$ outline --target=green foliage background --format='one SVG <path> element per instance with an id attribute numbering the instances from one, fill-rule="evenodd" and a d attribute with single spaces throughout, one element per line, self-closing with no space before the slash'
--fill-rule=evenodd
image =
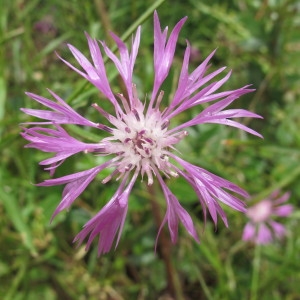
<path id="1" fill-rule="evenodd" d="M 157 4 L 162 26 L 172 27 L 186 14 L 189 18 L 181 33 L 171 76 L 164 86 L 166 102 L 171 97 L 180 69 L 186 37 L 197 50 L 191 64 L 194 69 L 213 49 L 218 48 L 211 68 L 217 68 L 225 65 L 234 72 L 225 89 L 232 89 L 251 83 L 257 91 L 237 101 L 234 105 L 261 114 L 265 120 L 243 121 L 264 135 L 263 140 L 224 126 L 204 125 L 193 128 L 179 147 L 183 157 L 196 164 L 245 188 L 253 196 L 250 204 L 262 199 L 275 189 L 292 192 L 290 201 L 295 207 L 295 212 L 285 222 L 288 234 L 286 239 L 261 248 L 259 255 L 254 245 L 242 242 L 241 237 L 246 217 L 225 207 L 230 227 L 226 228 L 220 223 L 216 230 L 210 220 L 204 227 L 201 209 L 195 196 L 183 180 L 170 180 L 170 187 L 195 221 L 201 235 L 201 244 L 196 244 L 182 229 L 177 243 L 169 254 L 179 283 L 176 298 L 188 299 L 300 299 L 299 275 L 300 261 L 299 196 L 300 117 L 300 1 L 282 0 L 201 1 L 197 0 L 139 1 L 135 0 L 87 1 L 0 0 L 0 233 L 0 299 L 81 299 L 170 299 L 164 263 L 159 253 L 153 252 L 157 232 L 145 183 L 137 184 L 130 198 L 130 208 L 120 244 L 115 251 L 98 258 L 96 242 L 87 254 L 82 247 L 76 248 L 72 241 L 85 222 L 106 203 L 115 190 L 117 183 L 101 184 L 101 176 L 90 185 L 68 212 L 60 213 L 50 225 L 51 215 L 61 199 L 62 187 L 43 188 L 33 185 L 49 177 L 37 163 L 48 156 L 35 150 L 23 148 L 26 143 L 20 136 L 20 124 L 32 119 L 19 111 L 21 107 L 39 107 L 23 94 L 26 90 L 49 98 L 46 87 L 56 92 L 87 118 L 95 120 L 99 117 L 89 104 L 102 100 L 96 90 L 64 65 L 55 55 L 55 51 L 68 60 L 73 61 L 65 43 L 70 43 L 88 55 L 84 31 L 100 40 L 113 41 L 107 36 L 110 29 L 120 36 L 150 8 Z M 134 77 L 141 99 L 150 93 L 153 79 L 152 58 L 153 36 L 152 13 L 143 23 L 141 44 Z M 101 163 L 101 158 L 84 155 L 78 155 L 63 164 L 58 170 L 56 176 L 86 169 Z M 114 70 L 108 65 L 114 92 L 120 92 L 120 86 Z M 69 128 L 79 137 L 94 140 L 95 132 L 79 131 Z M 165 209 L 163 196 L 158 189 L 157 198 L 163 215 Z M 196 108 L 181 118 L 188 118 L 200 110 Z M 258 287 L 252 287 L 254 278 L 259 278 Z M 258 269 L 252 268 L 260 257 Z"/>

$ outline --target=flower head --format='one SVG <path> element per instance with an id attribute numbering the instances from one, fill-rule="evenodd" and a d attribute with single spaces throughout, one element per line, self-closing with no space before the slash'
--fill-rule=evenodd
<path id="1" fill-rule="evenodd" d="M 249 220 L 244 229 L 243 236 L 243 240 L 248 241 L 252 241 L 257 244 L 267 244 L 272 242 L 274 238 L 282 238 L 285 234 L 285 229 L 283 225 L 273 220 L 274 218 L 279 217 L 286 217 L 291 214 L 293 210 L 293 206 L 289 204 L 282 204 L 289 200 L 290 193 L 286 193 L 279 197 L 279 191 L 275 191 L 267 198 L 259 202 L 251 207 L 247 210 L 247 215 Z"/>
<path id="2" fill-rule="evenodd" d="M 41 162 L 52 175 L 65 159 L 80 152 L 112 156 L 105 163 L 88 170 L 54 179 L 45 180 L 39 186 L 65 185 L 61 201 L 55 211 L 53 216 L 70 206 L 73 202 L 85 189 L 90 182 L 104 169 L 113 168 L 112 173 L 101 181 L 105 184 L 112 179 L 120 180 L 120 186 L 110 201 L 84 227 L 74 240 L 81 242 L 88 236 L 87 249 L 95 237 L 99 236 L 99 254 L 110 251 L 115 236 L 118 231 L 117 245 L 123 227 L 128 205 L 129 195 L 138 176 L 145 178 L 148 185 L 151 185 L 156 177 L 166 198 L 167 209 L 163 224 L 168 223 L 172 241 L 176 242 L 179 220 L 184 226 L 190 235 L 199 241 L 192 219 L 167 186 L 161 174 L 167 178 L 182 176 L 192 187 L 196 193 L 203 208 L 205 219 L 208 211 L 216 225 L 218 214 L 227 226 L 226 216 L 219 203 L 219 201 L 239 211 L 245 212 L 245 205 L 238 197 L 248 197 L 247 193 L 232 183 L 186 161 L 174 153 L 177 144 L 188 135 L 188 127 L 206 123 L 216 123 L 236 127 L 255 135 L 261 135 L 231 118 L 251 117 L 260 118 L 257 114 L 241 109 L 226 109 L 230 104 L 241 96 L 252 91 L 248 85 L 235 90 L 217 92 L 229 78 L 232 72 L 227 73 L 221 80 L 213 79 L 225 69 L 224 67 L 208 74 L 209 62 L 214 55 L 214 51 L 190 74 L 188 70 L 191 48 L 188 42 L 185 51 L 177 88 L 171 103 L 167 107 L 162 105 L 164 94 L 160 89 L 168 75 L 173 61 L 178 36 L 186 18 L 181 19 L 167 37 L 168 28 L 162 31 L 157 13 L 154 12 L 154 80 L 152 92 L 148 103 L 144 103 L 139 99 L 136 86 L 133 81 L 133 70 L 140 42 L 141 27 L 139 27 L 129 49 L 117 35 L 111 34 L 119 51 L 119 57 L 112 52 L 104 42 L 98 42 L 86 34 L 91 56 L 91 61 L 72 45 L 67 45 L 81 68 L 81 70 L 61 58 L 63 62 L 91 83 L 105 96 L 112 106 L 113 115 L 104 110 L 99 103 L 92 105 L 100 114 L 105 124 L 92 122 L 80 115 L 54 92 L 49 91 L 55 101 L 30 93 L 26 95 L 49 109 L 42 110 L 22 108 L 23 112 L 46 121 L 30 123 L 33 127 L 23 129 L 22 136 L 30 142 L 27 146 L 46 152 L 53 152 L 54 156 Z M 73 137 L 63 128 L 64 124 L 93 127 L 108 135 L 97 143 L 85 143 Z M 102 54 L 104 52 L 115 66 L 123 81 L 126 89 L 126 95 L 113 92 L 108 80 Z M 172 128 L 169 121 L 187 110 L 207 103 L 212 103 L 190 120 Z"/>

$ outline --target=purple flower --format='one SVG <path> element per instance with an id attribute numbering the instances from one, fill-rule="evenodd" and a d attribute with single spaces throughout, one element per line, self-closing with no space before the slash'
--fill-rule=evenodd
<path id="1" fill-rule="evenodd" d="M 99 104 L 92 104 L 107 125 L 96 123 L 86 119 L 75 111 L 51 90 L 54 101 L 31 93 L 27 95 L 49 109 L 46 110 L 22 109 L 25 113 L 46 121 L 29 123 L 32 127 L 23 131 L 22 136 L 30 142 L 27 146 L 47 152 L 53 152 L 54 156 L 41 162 L 52 175 L 57 167 L 69 157 L 80 152 L 113 156 L 103 164 L 88 170 L 54 179 L 45 180 L 39 186 L 65 185 L 61 201 L 54 213 L 53 217 L 61 211 L 69 207 L 99 172 L 107 168 L 113 169 L 111 174 L 102 180 L 103 185 L 114 178 L 120 181 L 120 186 L 110 201 L 89 221 L 75 238 L 81 244 L 88 236 L 87 250 L 95 237 L 99 236 L 98 254 L 109 252 L 118 231 L 116 246 L 119 241 L 127 211 L 129 195 L 135 182 L 140 174 L 151 186 L 156 176 L 167 201 L 167 210 L 162 226 L 167 222 L 170 231 L 172 242 L 176 243 L 179 222 L 181 222 L 191 236 L 197 241 L 199 240 L 192 219 L 167 186 L 161 174 L 168 178 L 182 176 L 194 189 L 203 208 L 205 220 L 208 211 L 216 225 L 219 214 L 227 227 L 226 215 L 218 202 L 223 203 L 238 211 L 245 212 L 245 204 L 236 196 L 249 197 L 246 192 L 232 183 L 186 161 L 174 154 L 178 143 L 189 134 L 186 128 L 205 123 L 217 123 L 239 128 L 252 134 L 260 136 L 257 132 L 231 119 L 234 118 L 248 117 L 261 118 L 257 114 L 241 109 L 225 109 L 234 101 L 244 94 L 254 91 L 245 86 L 240 89 L 217 92 L 230 77 L 231 71 L 221 79 L 212 80 L 226 68 L 221 68 L 211 73 L 207 73 L 210 59 L 214 56 L 214 51 L 190 74 L 188 70 L 191 48 L 188 42 L 185 51 L 177 88 L 169 107 L 160 108 L 164 93 L 160 89 L 170 70 L 173 60 L 178 36 L 186 18 L 181 19 L 167 38 L 168 28 L 162 31 L 157 13 L 154 12 L 154 78 L 153 89 L 148 104 L 139 99 L 136 86 L 133 81 L 133 70 L 139 47 L 141 30 L 140 26 L 132 40 L 131 51 L 115 34 L 111 34 L 119 50 L 119 58 L 103 42 L 99 43 L 86 34 L 92 61 L 88 60 L 83 54 L 72 45 L 67 45 L 82 69 L 80 70 L 61 58 L 68 66 L 94 85 L 111 103 L 114 115 L 104 111 Z M 105 132 L 107 136 L 97 143 L 88 144 L 71 137 L 63 127 L 64 123 L 93 127 Z M 126 87 L 126 96 L 120 93 L 116 94 L 112 91 L 108 80 L 102 54 L 103 51 L 115 65 Z M 205 108 L 191 119 L 177 126 L 170 126 L 171 119 L 191 108 L 205 104 Z"/>
<path id="2" fill-rule="evenodd" d="M 279 197 L 279 191 L 275 191 L 268 198 L 261 201 L 251 207 L 247 210 L 247 214 L 249 221 L 245 226 L 242 239 L 246 241 L 252 241 L 257 244 L 267 244 L 272 242 L 274 238 L 282 238 L 285 234 L 285 229 L 283 225 L 273 220 L 275 216 L 276 217 L 286 217 L 291 214 L 293 210 L 293 206 L 289 204 L 283 204 L 290 198 L 290 193 L 286 193 Z"/>

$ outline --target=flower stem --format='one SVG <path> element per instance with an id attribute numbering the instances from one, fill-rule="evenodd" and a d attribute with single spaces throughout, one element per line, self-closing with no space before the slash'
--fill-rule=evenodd
<path id="1" fill-rule="evenodd" d="M 257 300 L 258 289 L 259 283 L 259 276 L 261 257 L 261 245 L 257 244 L 255 247 L 255 251 L 254 255 L 253 264 L 252 276 L 251 285 L 251 295 L 250 300 Z"/>
<path id="2" fill-rule="evenodd" d="M 177 300 L 184 300 L 184 297 L 179 276 L 172 262 L 171 255 L 172 245 L 169 238 L 168 238 L 164 229 L 162 229 L 160 235 L 158 239 L 158 252 L 160 253 L 161 257 L 164 262 L 166 271 L 168 287 L 168 290 L 172 297 L 173 297 Z M 156 195 L 154 190 L 153 185 L 147 187 L 151 196 L 151 200 L 150 198 L 152 210 L 157 228 L 159 229 L 162 222 L 162 218 L 160 212 L 160 207 L 156 200 Z"/>
<path id="3" fill-rule="evenodd" d="M 108 12 L 106 8 L 106 6 L 103 0 L 94 0 L 95 6 L 95 8 L 98 14 L 101 21 L 101 23 L 104 29 L 104 31 L 106 38 L 107 41 L 110 41 L 110 31 L 112 31 L 112 24 L 111 24 Z"/>

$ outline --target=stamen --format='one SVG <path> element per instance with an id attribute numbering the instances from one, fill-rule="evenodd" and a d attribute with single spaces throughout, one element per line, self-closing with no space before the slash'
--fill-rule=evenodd
<path id="1" fill-rule="evenodd" d="M 140 117 L 136 109 L 132 109 L 132 111 L 138 122 L 139 120 L 140 122 Z"/>
<path id="2" fill-rule="evenodd" d="M 163 111 L 162 110 L 161 114 L 162 119 L 164 115 L 169 109 L 168 105 L 167 107 L 165 107 Z"/>
<path id="3" fill-rule="evenodd" d="M 162 131 L 163 130 L 169 126 L 170 124 L 170 120 L 167 119 L 161 126 Z"/>
<path id="4" fill-rule="evenodd" d="M 84 151 L 85 153 L 92 152 L 102 153 L 105 152 L 105 148 L 104 147 L 101 147 L 93 149 L 88 149 Z"/>
<path id="5" fill-rule="evenodd" d="M 152 172 L 150 170 L 146 170 L 146 171 L 148 178 L 148 184 L 149 186 L 153 184 L 153 179 Z"/>
<path id="6" fill-rule="evenodd" d="M 104 110 L 96 103 L 92 104 L 91 106 L 94 108 L 102 115 L 108 120 L 110 120 L 110 116 L 112 116 Z"/>
<path id="7" fill-rule="evenodd" d="M 179 176 L 177 172 L 171 171 L 170 170 L 170 175 L 176 178 L 177 177 Z"/>
<path id="8" fill-rule="evenodd" d="M 123 106 L 125 109 L 125 111 L 127 114 L 130 113 L 130 110 L 127 99 L 125 98 L 123 94 L 119 93 L 117 95 L 121 101 Z"/>
<path id="9" fill-rule="evenodd" d="M 156 102 L 155 109 L 159 109 L 160 104 L 164 95 L 164 91 L 160 91 L 160 92 L 157 98 Z"/>
<path id="10" fill-rule="evenodd" d="M 101 181 L 104 185 L 105 184 L 111 180 L 112 179 L 112 175 L 110 175 L 108 176 Z"/>
<path id="11" fill-rule="evenodd" d="M 132 170 L 131 169 L 133 165 L 132 164 L 128 164 L 125 168 L 125 172 L 126 171 Z"/>
<path id="12" fill-rule="evenodd" d="M 148 159 L 143 159 L 141 163 L 142 164 L 141 171 L 142 176 L 143 176 L 145 172 L 146 173 L 148 178 L 148 185 L 152 185 L 153 183 L 153 177 L 152 173 L 153 169 Z"/>
<path id="13" fill-rule="evenodd" d="M 112 134 L 113 133 L 113 129 L 105 125 L 101 124 L 97 124 L 97 126 L 98 128 L 103 130 L 107 132 Z"/>
<path id="14" fill-rule="evenodd" d="M 136 100 L 138 100 L 138 96 L 137 91 L 136 84 L 132 84 L 133 99 Z"/>
<path id="15" fill-rule="evenodd" d="M 116 179 L 116 181 L 117 181 L 123 177 L 125 173 L 119 173 L 119 175 Z"/>
<path id="16" fill-rule="evenodd" d="M 169 157 L 165 154 L 164 154 L 160 157 L 163 161 L 168 162 L 169 161 Z"/>
<path id="17" fill-rule="evenodd" d="M 179 132 L 173 135 L 174 138 L 175 136 L 176 140 L 177 138 L 179 142 L 181 140 L 188 135 L 188 132 L 186 131 L 182 131 L 180 132 Z"/>
<path id="18" fill-rule="evenodd" d="M 152 145 L 154 144 L 153 140 L 149 138 L 144 138 L 144 140 Z"/>
<path id="19" fill-rule="evenodd" d="M 111 180 L 118 172 L 119 174 L 119 172 L 116 168 L 112 173 L 102 180 L 102 183 L 105 184 Z"/>

